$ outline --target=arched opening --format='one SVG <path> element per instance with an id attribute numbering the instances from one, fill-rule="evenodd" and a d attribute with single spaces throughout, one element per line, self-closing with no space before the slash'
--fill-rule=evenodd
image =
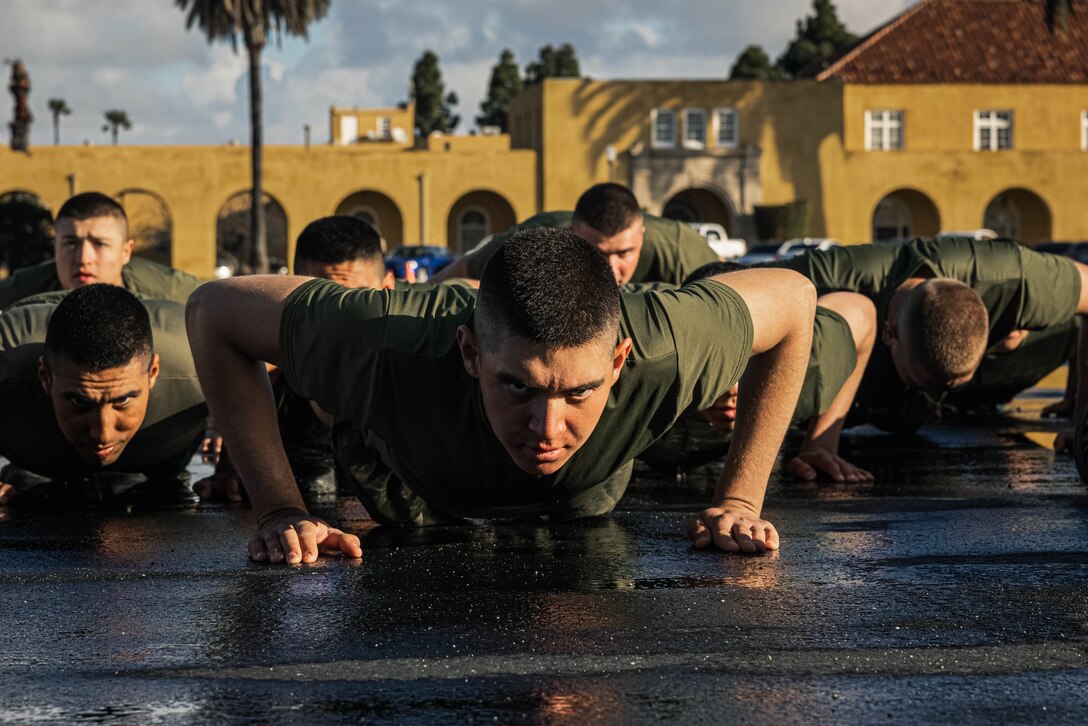
<path id="1" fill-rule="evenodd" d="M 937 235 L 940 229 L 940 217 L 936 205 L 928 196 L 921 192 L 911 189 L 899 189 L 882 198 L 874 210 L 872 220 L 872 241 L 881 241 L 910 238 L 918 236 L 929 237 Z"/>
<path id="2" fill-rule="evenodd" d="M 217 275 L 226 276 L 237 274 L 242 270 L 249 251 L 251 192 L 243 191 L 231 196 L 219 210 L 216 223 Z M 269 272 L 286 273 L 288 265 L 287 217 L 282 205 L 268 194 L 262 194 L 265 216 L 266 234 L 269 262 Z"/>
<path id="3" fill-rule="evenodd" d="M 689 188 L 676 194 L 665 203 L 662 214 L 663 217 L 686 223 L 718 223 L 730 234 L 733 218 L 730 205 L 717 192 L 701 188 Z"/>
<path id="4" fill-rule="evenodd" d="M 463 253 L 472 249 L 486 237 L 514 226 L 517 221 L 513 208 L 507 200 L 497 193 L 483 190 L 477 190 L 464 195 L 452 206 L 447 219 L 447 246 L 452 250 Z"/>
<path id="5" fill-rule="evenodd" d="M 993 230 L 1001 237 L 1006 237 L 1030 244 L 1034 244 L 1051 238 L 1051 216 L 1048 206 L 1040 196 L 1026 189 L 1010 189 L 999 194 L 990 201 L 983 216 L 983 227 Z"/>
<path id="6" fill-rule="evenodd" d="M 391 249 L 403 244 L 403 218 L 397 205 L 390 197 L 375 191 L 365 190 L 352 193 L 341 201 L 335 209 L 335 214 L 356 216 L 370 223 L 378 230 L 387 246 Z"/>
<path id="7" fill-rule="evenodd" d="M 24 190 L 13 190 L 0 194 L 0 279 L 19 268 L 40 263 L 53 257 L 54 233 L 52 213 L 35 193 Z"/>
<path id="8" fill-rule="evenodd" d="M 169 266 L 172 262 L 172 219 L 164 200 L 152 192 L 136 189 L 126 189 L 115 195 L 117 200 L 125 210 L 128 219 L 129 235 L 134 241 L 133 253 L 161 264 Z"/>

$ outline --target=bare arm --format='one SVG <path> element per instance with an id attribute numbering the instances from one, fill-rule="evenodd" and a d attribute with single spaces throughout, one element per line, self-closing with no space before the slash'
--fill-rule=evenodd
<path id="1" fill-rule="evenodd" d="M 457 278 L 471 279 L 468 275 L 468 270 L 466 256 L 461 256 L 453 262 L 440 270 L 436 274 L 429 279 L 433 282 L 442 282 L 450 279 Z"/>
<path id="2" fill-rule="evenodd" d="M 815 418 L 810 425 L 798 456 L 788 462 L 787 467 L 795 476 L 806 479 L 816 479 L 817 470 L 826 472 L 837 481 L 853 481 L 872 480 L 872 474 L 849 463 L 838 456 L 838 448 L 845 419 L 851 408 L 876 340 L 877 321 L 875 305 L 866 297 L 855 293 L 839 292 L 818 297 L 817 304 L 840 314 L 849 325 L 856 351 L 857 363 L 826 411 Z"/>
<path id="3" fill-rule="evenodd" d="M 262 531 L 249 542 L 252 559 L 294 562 L 315 560 L 319 551 L 333 548 L 355 557 L 361 554 L 357 538 L 342 533 L 307 515 L 279 438 L 273 394 L 264 361 L 280 366 L 279 329 L 284 301 L 294 289 L 311 278 L 275 276 L 256 276 L 211 282 L 202 286 L 190 297 L 186 312 L 187 329 L 197 372 L 209 406 L 249 494 Z"/>
<path id="4" fill-rule="evenodd" d="M 1081 318 L 1081 323 L 1074 363 L 1070 368 L 1070 377 L 1076 376 L 1075 389 L 1075 404 L 1072 417 L 1074 423 L 1078 421 L 1088 406 L 1088 265 L 1074 262 L 1080 277 L 1080 292 L 1076 312 Z M 1074 445 L 1074 431 L 1070 429 L 1059 433 L 1055 443 L 1055 449 L 1059 451 L 1069 449 Z"/>
<path id="5" fill-rule="evenodd" d="M 772 524 L 760 518 L 767 482 L 777 454 L 796 405 L 810 352 L 815 303 L 815 288 L 806 278 L 790 270 L 760 269 L 725 274 L 714 278 L 738 292 L 748 306 L 754 327 L 752 357 L 742 380 L 737 410 L 737 425 L 711 507 L 701 512 L 688 531 L 696 547 L 716 546 L 726 551 L 761 552 L 766 548 L 777 549 L 780 540 Z"/>

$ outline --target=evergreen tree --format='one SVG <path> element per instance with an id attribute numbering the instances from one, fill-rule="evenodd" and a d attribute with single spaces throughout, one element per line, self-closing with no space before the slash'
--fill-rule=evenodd
<path id="1" fill-rule="evenodd" d="M 789 77 L 793 77 L 810 65 L 828 60 L 838 51 L 857 40 L 857 36 L 849 32 L 839 19 L 832 0 L 813 0 L 813 15 L 797 21 L 797 35 L 777 62 L 777 67 Z"/>
<path id="2" fill-rule="evenodd" d="M 530 63 L 526 68 L 526 85 L 538 83 L 545 78 L 558 77 L 570 77 L 577 78 L 581 76 L 579 63 L 575 50 L 571 44 L 565 43 L 557 50 L 550 44 L 540 48 L 538 60 Z"/>
<path id="3" fill-rule="evenodd" d="M 749 45 L 735 61 L 730 72 L 730 80 L 779 80 L 783 78 L 783 73 L 779 68 L 772 64 L 769 57 L 760 45 Z"/>
<path id="4" fill-rule="evenodd" d="M 449 134 L 458 125 L 460 118 L 452 113 L 452 106 L 458 103 L 458 98 L 455 92 L 446 93 L 437 55 L 428 49 L 416 62 L 412 77 L 412 96 L 415 101 L 415 121 L 417 133 L 420 137 L 425 137 L 435 131 Z"/>
<path id="5" fill-rule="evenodd" d="M 476 117 L 476 123 L 480 126 L 499 126 L 503 132 L 508 131 L 509 125 L 508 117 L 510 101 L 521 92 L 524 84 L 513 54 L 509 49 L 503 49 L 498 62 L 492 68 L 487 98 L 481 104 L 481 115 Z"/>

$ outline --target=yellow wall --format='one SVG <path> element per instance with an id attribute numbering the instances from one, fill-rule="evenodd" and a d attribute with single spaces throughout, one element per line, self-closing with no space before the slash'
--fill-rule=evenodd
<path id="1" fill-rule="evenodd" d="M 497 151 L 468 154 L 414 150 L 377 152 L 361 144 L 347 147 L 323 146 L 274 146 L 264 149 L 264 190 L 286 210 L 289 257 L 293 257 L 294 240 L 307 222 L 334 213 L 341 202 L 356 192 L 375 189 L 396 205 L 403 219 L 403 242 L 446 244 L 448 216 L 462 197 L 477 191 L 489 191 L 509 204 L 514 217 L 521 218 L 535 213 L 535 154 L 530 151 Z M 110 194 L 133 189 L 146 190 L 162 198 L 168 209 L 173 226 L 172 264 L 200 276 L 209 277 L 214 269 L 216 220 L 220 209 L 230 196 L 247 189 L 250 182 L 248 147 L 221 147 L 61 147 L 33 148 L 28 155 L 0 148 L 0 193 L 20 189 L 36 193 L 54 213 L 69 195 L 68 175 L 75 174 L 76 191 L 100 191 Z M 423 231 L 420 227 L 421 182 L 423 187 Z"/>

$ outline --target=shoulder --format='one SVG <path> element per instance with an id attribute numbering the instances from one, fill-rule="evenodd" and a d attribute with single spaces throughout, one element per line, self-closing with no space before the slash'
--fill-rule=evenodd
<path id="1" fill-rule="evenodd" d="M 37 294 L 61 289 L 60 282 L 56 272 L 56 261 L 50 260 L 30 267 L 20 268 L 0 283 L 0 310 L 9 307 L 14 303 L 24 298 Z"/>
<path id="2" fill-rule="evenodd" d="M 134 255 L 123 269 L 122 274 L 124 286 L 131 291 L 148 297 L 168 299 L 184 302 L 195 288 L 202 284 L 203 280 L 183 271 L 154 262 Z"/>

